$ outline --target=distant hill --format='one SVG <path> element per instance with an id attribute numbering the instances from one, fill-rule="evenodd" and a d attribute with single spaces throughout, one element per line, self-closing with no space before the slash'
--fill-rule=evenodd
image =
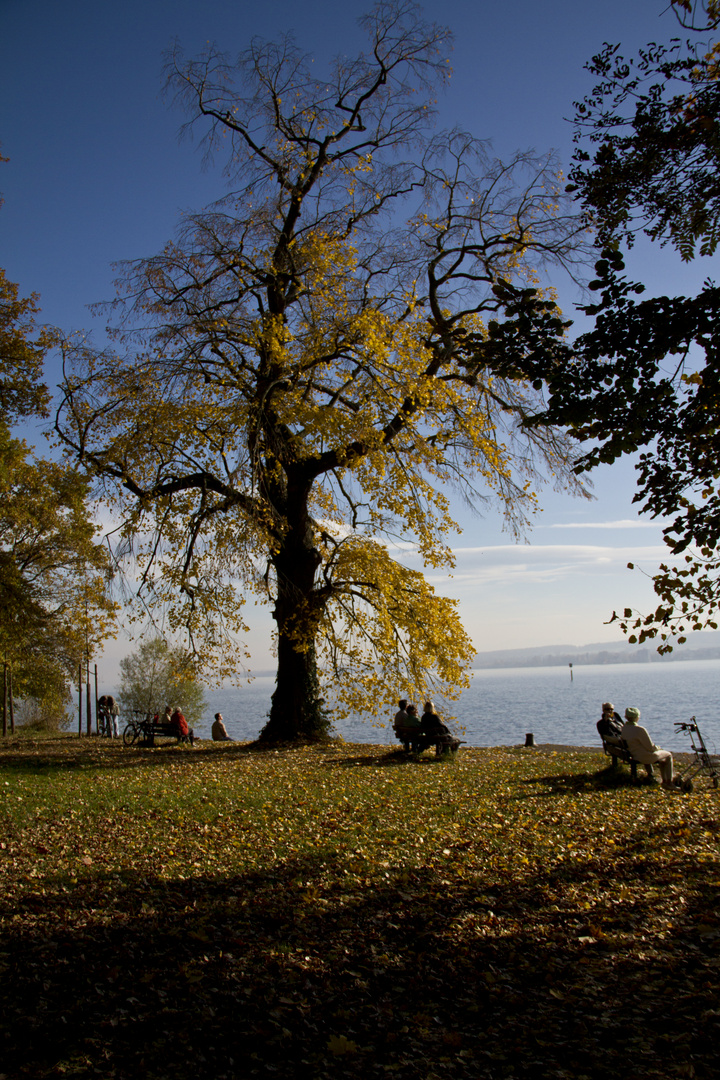
<path id="1" fill-rule="evenodd" d="M 510 649 L 478 653 L 473 666 L 478 669 L 516 667 L 532 667 L 629 663 L 668 663 L 702 659 L 720 659 L 720 632 L 704 631 L 691 634 L 685 644 L 674 646 L 672 653 L 660 657 L 652 643 L 633 645 L 626 641 L 594 643 L 581 646 L 569 645 L 553 645 L 519 649 Z"/>

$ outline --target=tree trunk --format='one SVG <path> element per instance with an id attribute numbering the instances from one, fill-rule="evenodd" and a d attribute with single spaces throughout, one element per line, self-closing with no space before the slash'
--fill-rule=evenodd
<path id="1" fill-rule="evenodd" d="M 322 605 L 315 590 L 315 574 L 321 558 L 312 541 L 312 524 L 307 513 L 306 491 L 300 491 L 295 500 L 295 514 L 285 512 L 289 527 L 273 560 L 276 577 L 277 597 L 273 615 L 277 623 L 278 645 L 278 665 L 275 689 L 268 721 L 260 733 L 260 741 L 273 743 L 292 741 L 322 741 L 329 736 L 330 723 L 323 708 L 318 674 L 315 641 Z"/>
<path id="2" fill-rule="evenodd" d="M 330 723 L 324 711 L 320 690 L 314 643 L 302 651 L 297 646 L 297 642 L 280 632 L 278 642 L 278 669 L 275 689 L 268 721 L 260 733 L 260 741 L 273 743 L 293 741 L 322 741 L 329 736 Z"/>

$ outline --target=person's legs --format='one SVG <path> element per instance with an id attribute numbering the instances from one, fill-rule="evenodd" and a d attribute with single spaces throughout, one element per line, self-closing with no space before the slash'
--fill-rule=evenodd
<path id="1" fill-rule="evenodd" d="M 657 763 L 659 767 L 663 786 L 669 787 L 673 785 L 673 761 L 671 753 L 668 751 L 661 750 L 657 752 Z"/>

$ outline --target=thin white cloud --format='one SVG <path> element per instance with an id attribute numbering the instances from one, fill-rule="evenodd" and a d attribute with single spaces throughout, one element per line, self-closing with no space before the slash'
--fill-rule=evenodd
<path id="1" fill-rule="evenodd" d="M 664 527 L 662 521 L 651 521 L 636 519 L 625 519 L 616 521 L 598 522 L 579 522 L 557 523 L 546 525 L 539 524 L 537 528 L 558 529 L 596 529 L 607 530 L 630 529 L 656 529 Z"/>
<path id="2" fill-rule="evenodd" d="M 669 557 L 669 550 L 664 544 L 650 545 L 637 545 L 627 544 L 615 546 L 594 544 L 503 544 L 474 547 L 453 547 L 455 558 L 466 560 L 480 557 L 484 559 L 508 561 L 526 560 L 531 561 L 544 561 L 550 559 L 595 557 L 602 554 L 609 558 L 626 557 L 632 559 L 636 554 L 638 558 L 651 554 L 654 559 L 660 556 L 665 558 Z"/>
<path id="3" fill-rule="evenodd" d="M 581 577 L 585 579 L 624 573 L 629 562 L 651 574 L 668 555 L 668 549 L 663 545 L 609 547 L 600 545 L 504 545 L 495 547 L 455 549 L 456 567 L 449 582 L 447 576 L 440 573 L 429 573 L 427 578 L 435 585 L 456 595 L 460 586 L 515 585 L 556 582 L 566 579 Z"/>

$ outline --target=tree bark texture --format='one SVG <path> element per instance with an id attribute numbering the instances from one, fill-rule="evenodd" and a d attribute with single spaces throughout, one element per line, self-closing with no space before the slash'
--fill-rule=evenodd
<path id="1" fill-rule="evenodd" d="M 262 742 L 282 742 L 299 739 L 320 740 L 328 737 L 330 724 L 324 713 L 320 690 L 315 643 L 316 633 L 324 602 L 316 588 L 316 574 L 321 558 L 312 541 L 312 525 L 307 506 L 309 485 L 302 484 L 301 490 L 290 490 L 285 501 L 284 514 L 287 525 L 278 550 L 271 562 L 275 571 L 277 593 L 273 616 L 277 624 L 277 640 L 278 662 L 276 685 L 268 721 L 259 736 Z"/>

